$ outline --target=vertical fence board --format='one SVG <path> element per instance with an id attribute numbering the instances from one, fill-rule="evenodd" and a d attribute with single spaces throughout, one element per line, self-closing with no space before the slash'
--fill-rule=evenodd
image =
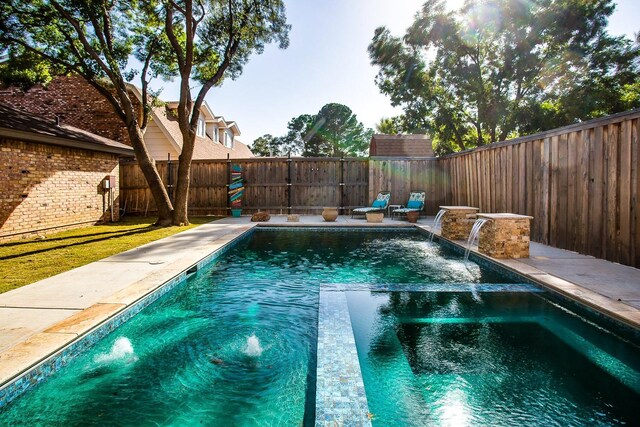
<path id="1" fill-rule="evenodd" d="M 618 198 L 617 196 L 618 174 L 618 152 L 619 138 L 618 126 L 609 124 L 607 133 L 608 137 L 608 142 L 606 148 L 606 207 L 606 231 L 605 240 L 606 252 L 608 259 L 617 260 L 616 242 L 618 235 L 617 223 L 618 218 L 617 205 Z"/>
<path id="2" fill-rule="evenodd" d="M 589 226 L 590 232 L 589 246 L 586 253 L 599 257 L 603 257 L 603 242 L 604 194 L 605 190 L 604 183 L 604 130 L 601 126 L 593 130 L 593 137 L 590 141 L 590 160 L 591 178 L 589 184 L 589 190 L 592 200 L 590 204 Z"/>
<path id="3" fill-rule="evenodd" d="M 577 143 L 579 144 L 579 163 L 580 167 L 579 178 L 579 189 L 577 203 L 579 213 L 577 217 L 577 232 L 578 234 L 576 250 L 583 250 L 588 246 L 589 230 L 589 176 L 590 154 L 590 142 L 592 134 L 591 130 L 583 130 Z"/>
<path id="4" fill-rule="evenodd" d="M 558 137 L 551 137 L 550 177 L 550 189 L 549 208 L 550 212 L 549 233 L 549 244 L 553 246 L 558 246 L 558 234 L 559 214 L 558 197 L 560 182 L 558 165 L 559 147 Z"/>
<path id="5" fill-rule="evenodd" d="M 619 156 L 618 201 L 619 227 L 619 232 L 617 250 L 619 262 L 625 264 L 629 264 L 631 257 L 631 217 L 632 213 L 631 208 L 631 187 L 632 183 L 631 166 L 631 122 L 627 121 L 620 124 L 620 132 L 619 136 L 620 144 Z"/>
<path id="6" fill-rule="evenodd" d="M 566 211 L 565 242 L 564 247 L 570 250 L 575 250 L 576 246 L 575 237 L 576 226 L 577 204 L 577 181 L 578 176 L 577 159 L 578 155 L 577 150 L 577 132 L 572 132 L 567 135 L 567 139 L 565 143 L 567 152 L 566 159 L 566 165 L 565 172 L 567 181 L 566 192 L 567 207 Z"/>
<path id="7" fill-rule="evenodd" d="M 640 267 L 640 119 L 632 120 L 632 128 L 631 132 L 632 136 L 632 186 L 633 190 L 632 197 L 633 220 L 632 227 L 632 232 L 635 237 L 635 243 L 632 252 L 633 256 L 630 265 L 635 265 L 636 267 Z"/>

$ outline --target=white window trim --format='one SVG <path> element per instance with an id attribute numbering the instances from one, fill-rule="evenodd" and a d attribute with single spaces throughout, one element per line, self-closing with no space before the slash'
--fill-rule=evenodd
<path id="1" fill-rule="evenodd" d="M 229 130 L 225 130 L 224 133 L 224 146 L 228 148 L 233 148 L 233 135 Z"/>
<path id="2" fill-rule="evenodd" d="M 198 120 L 197 130 L 196 132 L 197 136 L 204 137 L 206 136 L 206 125 L 204 119 L 200 118 Z"/>

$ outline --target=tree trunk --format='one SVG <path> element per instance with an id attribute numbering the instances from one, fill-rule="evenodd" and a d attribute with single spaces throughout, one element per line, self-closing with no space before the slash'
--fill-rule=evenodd
<path id="1" fill-rule="evenodd" d="M 479 147 L 483 145 L 484 145 L 483 134 L 481 125 L 480 121 L 477 122 L 473 124 L 475 125 L 477 132 L 477 146 Z"/>
<path id="2" fill-rule="evenodd" d="M 155 162 L 149 154 L 144 143 L 142 133 L 136 123 L 130 123 L 127 127 L 129 136 L 140 168 L 148 184 L 158 211 L 158 219 L 155 225 L 162 226 L 167 226 L 171 225 L 173 208 L 167 192 L 164 186 L 161 178 L 155 166 Z"/>
<path id="3" fill-rule="evenodd" d="M 178 166 L 178 173 L 174 203 L 173 220 L 174 225 L 189 225 L 188 214 L 188 198 L 190 183 L 190 175 L 191 163 L 194 149 L 195 139 L 195 133 L 189 132 L 187 136 L 183 135 L 183 146 L 182 151 L 179 157 Z"/>

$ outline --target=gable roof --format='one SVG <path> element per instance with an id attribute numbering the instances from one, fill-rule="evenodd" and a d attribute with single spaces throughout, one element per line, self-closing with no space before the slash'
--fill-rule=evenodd
<path id="1" fill-rule="evenodd" d="M 216 159 L 226 159 L 228 154 L 233 159 L 255 157 L 250 150 L 245 144 L 234 138 L 233 148 L 226 147 L 220 143 L 204 137 L 197 136 L 194 147 L 193 160 Z M 165 106 L 155 107 L 152 111 L 152 117 L 156 122 L 169 141 L 173 145 L 177 152 L 181 152 L 182 148 L 182 136 L 177 119 L 169 113 Z"/>
<path id="2" fill-rule="evenodd" d="M 0 104 L 0 136 L 42 143 L 109 153 L 130 156 L 134 155 L 133 148 L 121 143 L 72 126 L 57 123 L 53 120 L 48 119 L 29 113 L 15 109 L 4 104 Z"/>
<path id="3" fill-rule="evenodd" d="M 433 157 L 432 141 L 428 135 L 422 134 L 396 135 L 376 134 L 372 137 L 370 144 L 369 157 L 391 157 L 410 158 Z"/>

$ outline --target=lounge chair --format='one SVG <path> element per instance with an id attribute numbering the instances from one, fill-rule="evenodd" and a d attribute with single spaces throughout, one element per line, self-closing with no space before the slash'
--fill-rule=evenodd
<path id="1" fill-rule="evenodd" d="M 354 215 L 365 215 L 372 212 L 381 212 L 387 209 L 390 201 L 390 192 L 386 191 L 380 191 L 375 200 L 370 207 L 362 207 L 356 208 L 352 210 L 352 219 Z"/>
<path id="2" fill-rule="evenodd" d="M 409 212 L 416 212 L 421 213 L 424 207 L 426 195 L 424 191 L 415 191 L 410 193 L 410 197 L 405 208 L 404 206 L 398 209 L 394 209 L 392 212 L 392 218 L 396 216 L 405 215 Z"/>

